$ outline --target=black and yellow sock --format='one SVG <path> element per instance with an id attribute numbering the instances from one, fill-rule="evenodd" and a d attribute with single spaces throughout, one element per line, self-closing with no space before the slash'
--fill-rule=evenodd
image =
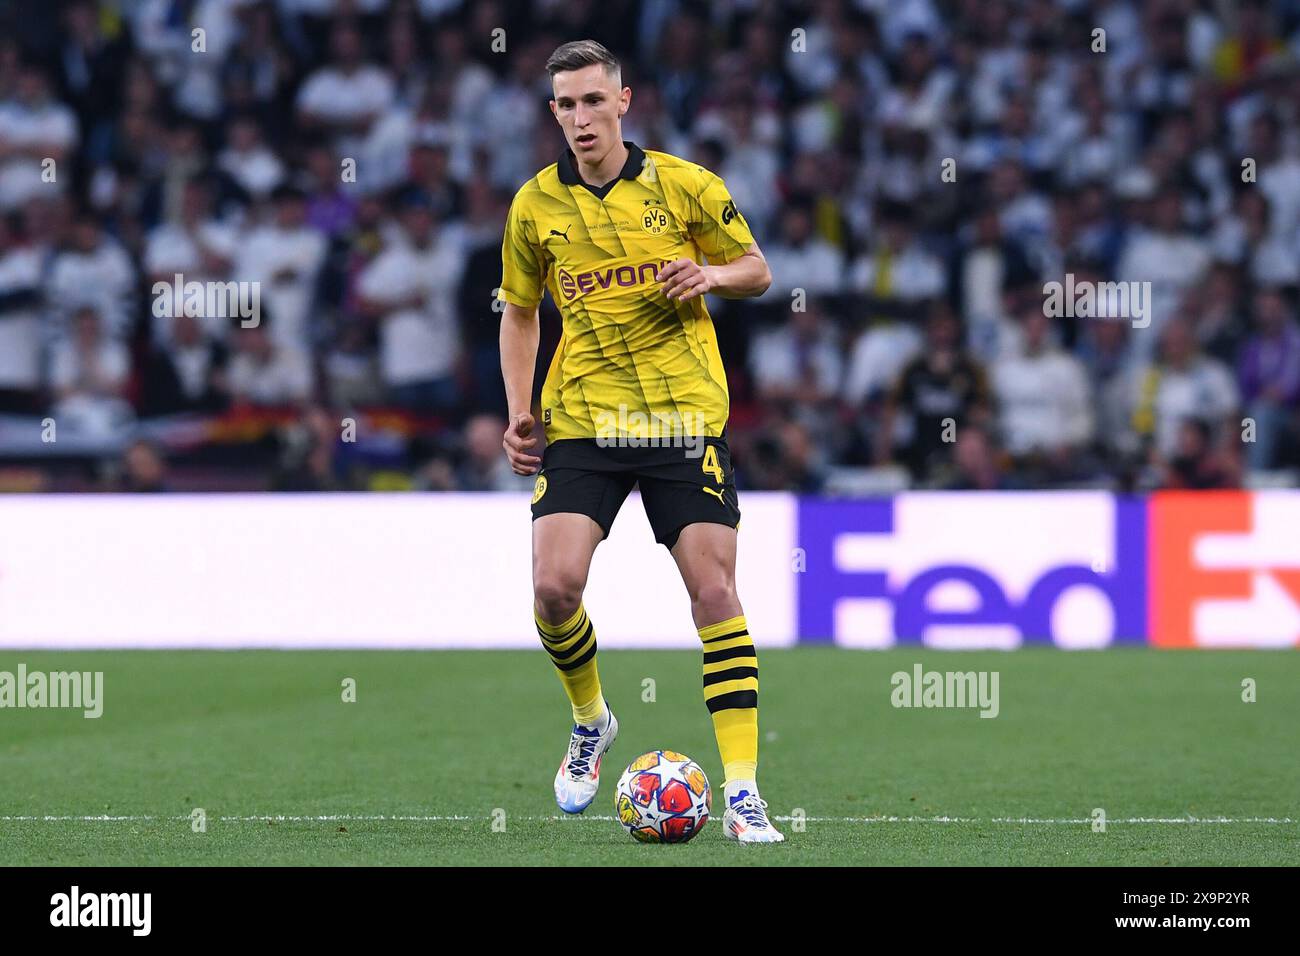
<path id="1" fill-rule="evenodd" d="M 758 663 L 753 643 L 743 615 L 698 629 L 703 646 L 703 681 L 704 697 L 712 718 L 726 780 L 755 780 L 758 748 Z"/>
<path id="2" fill-rule="evenodd" d="M 569 619 L 559 624 L 553 625 L 546 622 L 535 612 L 535 621 L 543 646 L 550 656 L 571 703 L 575 723 L 592 725 L 601 715 L 604 707 L 596 660 L 597 646 L 592 625 L 582 604 Z"/>

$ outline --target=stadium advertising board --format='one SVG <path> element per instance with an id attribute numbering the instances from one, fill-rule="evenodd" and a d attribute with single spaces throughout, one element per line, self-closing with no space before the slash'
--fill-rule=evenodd
<path id="1" fill-rule="evenodd" d="M 1294 647 L 1300 638 L 1300 494 L 1289 492 L 1166 493 L 1143 499 L 1090 492 L 979 495 L 914 493 L 865 501 L 818 500 L 782 494 L 744 494 L 738 578 L 752 632 L 761 647 L 820 642 L 849 647 L 1015 648 L 1039 643 L 1079 649 L 1148 642 L 1165 647 Z M 11 496 L 0 501 L 0 647 L 533 647 L 526 495 L 385 495 Z M 670 556 L 655 543 L 635 495 L 596 554 L 586 599 L 602 647 L 697 647 L 687 600 Z"/>

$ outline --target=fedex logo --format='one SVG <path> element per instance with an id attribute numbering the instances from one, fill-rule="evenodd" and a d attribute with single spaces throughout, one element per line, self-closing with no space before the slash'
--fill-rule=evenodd
<path id="1" fill-rule="evenodd" d="M 1150 627 L 1152 644 L 1169 647 L 1291 647 L 1300 643 L 1300 496 L 1285 491 L 1233 492 L 1176 492 L 1156 494 L 1150 502 L 1152 589 Z"/>
<path id="2" fill-rule="evenodd" d="M 1051 642 L 1064 647 L 1101 647 L 1116 641 L 1144 641 L 1146 634 L 1146 517 L 1144 503 L 1100 493 L 982 495 L 915 493 L 889 499 L 857 502 L 800 500 L 798 542 L 804 550 L 807 572 L 797 575 L 799 632 L 804 639 L 858 647 L 886 647 L 903 641 L 941 648 L 1014 648 L 1025 642 Z"/>

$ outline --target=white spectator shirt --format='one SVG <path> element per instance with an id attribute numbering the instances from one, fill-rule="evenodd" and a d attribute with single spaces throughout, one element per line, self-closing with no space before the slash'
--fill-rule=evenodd
<path id="1" fill-rule="evenodd" d="M 1000 222 L 1005 235 L 1031 245 L 1040 239 L 1051 234 L 1054 219 L 1051 203 L 1039 194 L 1026 190 L 1003 206 L 999 215 Z"/>
<path id="2" fill-rule="evenodd" d="M 290 404 L 309 398 L 312 388 L 312 370 L 308 354 L 303 350 L 277 346 L 268 362 L 260 362 L 247 353 L 241 352 L 234 357 L 229 365 L 228 381 L 232 393 L 257 405 L 269 406 Z"/>
<path id="3" fill-rule="evenodd" d="M 451 82 L 450 113 L 454 123 L 477 133 L 478 142 L 492 146 L 497 140 L 498 132 L 493 123 L 484 123 L 484 106 L 494 89 L 495 81 L 492 72 L 480 64 L 471 60 L 465 60 L 459 66 Z M 523 135 L 521 130 L 511 135 Z"/>
<path id="4" fill-rule="evenodd" d="M 143 258 L 146 275 L 151 276 L 160 274 L 170 279 L 177 273 L 187 274 L 193 273 L 195 278 L 203 274 L 202 247 L 207 247 L 210 251 L 232 261 L 239 254 L 239 237 L 236 228 L 215 219 L 200 223 L 195 230 L 178 223 L 164 223 L 154 228 L 147 237 Z"/>
<path id="5" fill-rule="evenodd" d="M 117 242 L 105 234 L 96 248 L 89 252 L 67 250 L 55 255 L 47 281 L 46 292 L 48 300 L 64 327 L 75 308 L 90 305 L 98 310 L 103 332 L 110 337 L 124 339 L 129 335 L 133 318 L 131 309 L 136 283 L 136 271 L 129 256 Z"/>
<path id="6" fill-rule="evenodd" d="M 52 351 L 50 371 L 50 386 L 56 390 L 76 389 L 94 391 L 88 388 L 92 374 L 96 384 L 119 388 L 125 385 L 130 375 L 130 353 L 123 343 L 104 337 L 89 358 L 85 357 L 77 346 L 70 339 L 57 342 Z"/>
<path id="7" fill-rule="evenodd" d="M 38 388 L 41 380 L 41 353 L 42 341 L 39 304 L 34 304 L 0 312 L 0 388 L 30 390 Z M 18 247 L 0 256 L 0 296 L 25 290 L 40 289 L 42 278 L 42 256 L 39 249 Z"/>
<path id="8" fill-rule="evenodd" d="M 1180 425 L 1185 418 L 1196 417 L 1217 424 L 1236 409 L 1239 403 L 1239 393 L 1232 374 L 1224 364 L 1214 359 L 1202 356 L 1193 360 L 1184 371 L 1161 366 L 1154 400 L 1156 445 L 1161 455 L 1170 456 L 1175 452 Z M 1133 384 L 1140 388 L 1147 376 L 1137 376 Z"/>
<path id="9" fill-rule="evenodd" d="M 964 318 L 970 345 L 985 361 L 997 355 L 995 344 L 999 338 L 996 327 L 1002 314 L 1002 288 L 1006 270 L 1003 249 L 999 246 L 981 246 L 972 249 L 962 260 L 957 278 L 964 305 Z"/>
<path id="10" fill-rule="evenodd" d="M 1014 455 L 1022 455 L 1035 450 L 1045 451 L 1064 446 L 1078 446 L 1090 441 L 1094 427 L 1088 379 L 1082 364 L 1072 356 L 1056 348 L 1049 348 L 1034 355 L 1016 354 L 994 362 L 992 380 L 999 407 L 1002 434 L 1007 450 Z"/>
<path id="11" fill-rule="evenodd" d="M 1008 319 L 1003 313 L 1002 290 L 1006 263 L 1001 245 L 975 247 L 962 261 L 957 280 L 960 284 L 964 306 L 964 318 L 967 345 L 977 359 L 987 364 L 1007 354 L 1013 354 L 1021 348 L 1022 338 L 1018 324 Z"/>
<path id="12" fill-rule="evenodd" d="M 493 116 L 510 116 L 514 131 L 510 137 L 500 137 L 490 142 L 491 147 L 488 151 L 489 177 L 494 184 L 507 187 L 526 181 L 533 175 L 532 158 L 533 143 L 536 138 L 538 112 L 536 90 L 518 83 L 504 83 L 494 88 L 486 99 L 486 114 Z M 626 121 L 623 134 L 631 141 L 638 142 L 655 140 L 636 139 L 628 135 Z M 480 141 L 489 144 L 489 139 L 481 136 Z"/>
<path id="13" fill-rule="evenodd" d="M 268 196 L 284 180 L 284 166 L 273 151 L 264 147 L 258 147 L 241 153 L 231 149 L 223 150 L 217 160 L 218 167 L 229 175 L 257 201 Z"/>
<path id="14" fill-rule="evenodd" d="M 75 113 L 65 105 L 52 101 L 33 107 L 12 100 L 0 104 L 0 143 L 10 148 L 28 149 L 51 146 L 62 149 L 66 154 L 78 144 L 79 134 Z M 9 211 L 38 195 L 49 195 L 52 191 L 61 192 L 68 179 L 68 171 L 55 167 L 56 178 L 49 182 L 43 180 L 41 159 L 30 155 L 14 156 L 0 164 L 0 210 Z"/>
<path id="15" fill-rule="evenodd" d="M 797 49 L 792 43 L 785 54 L 785 68 L 803 93 L 816 93 L 828 89 L 835 81 L 839 67 L 839 60 L 834 54 L 834 35 L 830 24 L 825 20 L 818 18 L 804 25 L 803 45 Z"/>
<path id="16" fill-rule="evenodd" d="M 904 367 L 921 351 L 922 337 L 911 325 L 893 321 L 869 329 L 859 337 L 852 350 L 844 390 L 844 400 L 852 405 L 858 405 L 870 395 L 891 388 Z"/>
<path id="17" fill-rule="evenodd" d="M 1181 306 L 1184 292 L 1203 277 L 1210 264 L 1210 249 L 1205 241 L 1185 233 L 1170 235 L 1148 231 L 1136 236 L 1127 243 L 1117 266 L 1117 279 L 1124 281 L 1151 281 L 1150 328 L 1134 338 L 1134 345 L 1141 357 L 1146 358 L 1151 355 L 1165 321 Z"/>
<path id="18" fill-rule="evenodd" d="M 395 97 L 394 84 L 388 72 L 376 66 L 362 65 L 349 74 L 333 66 L 322 67 L 310 75 L 299 92 L 297 103 L 298 109 L 323 118 L 327 122 L 346 122 L 381 113 L 389 108 Z"/>
<path id="19" fill-rule="evenodd" d="M 945 291 L 947 277 L 942 261 L 913 243 L 891 257 L 888 296 L 909 303 L 937 297 Z M 857 258 L 850 269 L 849 285 L 859 293 L 874 294 L 881 257 L 878 252 Z"/>
<path id="20" fill-rule="evenodd" d="M 788 297 L 793 289 L 800 288 L 810 295 L 834 295 L 842 290 L 845 265 L 843 254 L 837 247 L 823 240 L 815 239 L 798 246 L 778 243 L 763 251 L 772 276 L 772 284 L 760 298 L 769 301 Z"/>
<path id="21" fill-rule="evenodd" d="M 800 347 L 792 330 L 786 326 L 763 331 L 755 339 L 751 347 L 750 364 L 758 391 L 798 388 L 803 382 L 798 360 Z M 834 330 L 830 328 L 823 328 L 814 342 L 804 346 L 818 391 L 825 395 L 833 395 L 838 391 L 842 375 L 843 361 Z"/>
<path id="22" fill-rule="evenodd" d="M 386 113 L 371 126 L 363 141 L 357 171 L 358 186 L 367 194 L 373 194 L 397 185 L 403 181 L 409 170 L 409 154 L 415 130 L 415 117 L 408 109 L 396 109 Z"/>
<path id="23" fill-rule="evenodd" d="M 260 302 L 270 315 L 270 329 L 274 341 L 291 348 L 308 348 L 310 343 L 310 311 L 313 304 L 316 279 L 327 253 L 327 241 L 320 232 L 306 225 L 295 229 L 288 229 L 272 224 L 254 229 L 243 244 L 232 274 L 234 280 L 260 282 Z M 292 277 L 275 279 L 276 272 L 292 270 Z"/>
<path id="24" fill-rule="evenodd" d="M 144 272 L 150 283 L 149 295 L 153 342 L 165 344 L 171 337 L 172 309 L 168 308 L 164 317 L 153 313 L 154 295 L 151 284 L 157 280 L 169 284 L 163 297 L 171 297 L 176 275 L 181 275 L 183 284 L 192 281 L 227 281 L 229 269 L 220 274 L 210 274 L 204 269 L 201 246 L 232 262 L 239 256 L 239 236 L 236 228 L 216 220 L 209 220 L 192 229 L 177 223 L 164 223 L 151 231 L 146 241 L 143 257 Z M 206 333 L 224 342 L 231 324 L 231 319 L 218 316 L 203 316 L 199 320 Z"/>
<path id="25" fill-rule="evenodd" d="M 978 55 L 973 76 L 968 81 L 966 97 L 977 124 L 989 126 L 997 124 L 1001 119 L 1008 90 L 1012 89 L 1024 74 L 1024 50 L 1011 43 L 1005 46 L 986 49 Z"/>
<path id="26" fill-rule="evenodd" d="M 876 119 L 885 126 L 895 126 L 907 129 L 932 131 L 947 122 L 951 113 L 950 100 L 954 85 L 954 78 L 949 70 L 935 68 L 926 78 L 921 88 L 914 93 L 899 86 L 891 86 L 882 94 Z"/>
<path id="27" fill-rule="evenodd" d="M 173 346 L 169 347 L 169 354 L 182 391 L 189 400 L 193 401 L 202 397 L 206 391 L 211 373 L 213 352 L 211 344 L 206 341 L 202 341 L 195 345 L 186 347 Z"/>
<path id="28" fill-rule="evenodd" d="M 360 276 L 358 290 L 364 298 L 380 303 L 393 303 L 396 307 L 383 317 L 380 329 L 380 371 L 385 384 L 392 386 L 430 381 L 450 375 L 459 352 L 459 333 L 456 322 L 454 297 L 464 266 L 463 252 L 443 233 L 425 249 L 417 249 L 402 237 L 381 252 Z M 423 295 L 423 307 L 409 307 L 405 302 L 413 295 Z"/>
<path id="29" fill-rule="evenodd" d="M 1279 237 L 1271 236 L 1256 245 L 1250 257 L 1250 270 L 1253 280 L 1262 285 L 1300 285 L 1300 259 L 1293 244 Z"/>
<path id="30" fill-rule="evenodd" d="M 1269 200 L 1271 229 L 1275 238 L 1290 238 L 1300 227 L 1300 158 L 1289 156 L 1259 170 L 1258 188 Z"/>

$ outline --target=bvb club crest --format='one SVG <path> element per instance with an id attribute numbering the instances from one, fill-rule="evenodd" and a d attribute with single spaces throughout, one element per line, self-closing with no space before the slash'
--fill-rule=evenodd
<path id="1" fill-rule="evenodd" d="M 535 504 L 543 497 L 547 489 L 547 478 L 543 475 L 539 474 L 536 480 L 532 499 L 532 503 Z"/>
<path id="2" fill-rule="evenodd" d="M 659 205 L 650 205 L 642 213 L 641 224 L 643 231 L 652 236 L 660 236 L 668 230 L 671 221 L 668 212 Z"/>

